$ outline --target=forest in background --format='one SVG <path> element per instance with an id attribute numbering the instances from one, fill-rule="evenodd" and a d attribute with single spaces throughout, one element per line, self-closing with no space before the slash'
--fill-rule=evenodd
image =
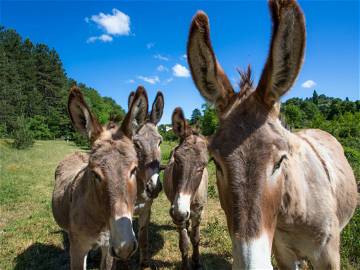
<path id="1" fill-rule="evenodd" d="M 34 44 L 28 39 L 24 39 L 14 30 L 4 28 L 0 26 L 0 137 L 10 137 L 16 139 L 29 136 L 35 139 L 53 139 L 60 138 L 72 140 L 83 143 L 82 139 L 74 132 L 67 111 L 67 101 L 69 89 L 76 84 L 81 89 L 87 102 L 102 124 L 106 122 L 111 118 L 120 120 L 124 115 L 124 109 L 109 97 L 102 97 L 96 90 L 74 80 L 67 76 L 58 53 L 44 44 Z"/>

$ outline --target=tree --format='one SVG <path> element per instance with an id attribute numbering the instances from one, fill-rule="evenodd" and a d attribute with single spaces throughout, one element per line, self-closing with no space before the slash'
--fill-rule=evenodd
<path id="1" fill-rule="evenodd" d="M 284 113 L 286 122 L 290 127 L 295 128 L 300 128 L 304 125 L 302 125 L 304 117 L 304 115 L 300 108 L 297 106 L 290 104 L 291 105 L 287 105 L 284 109 Z"/>
<path id="2" fill-rule="evenodd" d="M 208 136 L 213 134 L 216 130 L 218 126 L 218 119 L 216 114 L 215 109 L 208 104 L 207 103 L 202 106 L 203 112 L 203 116 L 201 126 L 201 131 L 203 135 Z"/>
<path id="3" fill-rule="evenodd" d="M 201 111 L 197 108 L 193 110 L 192 113 L 191 117 L 190 122 L 191 125 L 195 125 L 196 123 L 201 121 L 202 119 Z"/>
<path id="4" fill-rule="evenodd" d="M 312 98 L 312 102 L 317 105 L 318 103 L 318 97 L 319 97 L 315 89 L 313 92 Z"/>
<path id="5" fill-rule="evenodd" d="M 14 140 L 12 144 L 14 148 L 20 149 L 24 149 L 28 148 L 32 146 L 34 142 L 33 137 L 33 135 L 29 128 L 28 121 L 22 116 L 18 117 L 17 118 L 14 126 L 14 130 L 12 136 Z"/>
<path id="6" fill-rule="evenodd" d="M 21 36 L 13 30 L 0 27 L 0 112 L 1 136 L 11 136 L 18 127 L 18 116 L 22 117 L 28 121 L 36 139 L 65 138 L 76 138 L 74 131 L 69 119 L 67 111 L 67 100 L 69 89 L 73 86 L 79 84 L 74 80 L 67 78 L 60 58 L 57 52 L 44 44 L 33 44 L 30 39 L 22 40 Z M 94 89 L 92 89 L 83 84 L 78 85 L 84 93 L 86 99 L 89 103 L 91 108 L 100 120 L 101 124 L 107 122 L 110 118 L 120 121 L 125 114 L 123 109 L 111 98 L 103 97 Z"/>

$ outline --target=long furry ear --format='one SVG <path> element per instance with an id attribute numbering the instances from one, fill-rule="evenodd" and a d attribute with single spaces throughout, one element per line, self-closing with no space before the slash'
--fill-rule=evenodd
<path id="1" fill-rule="evenodd" d="M 164 97 L 162 93 L 162 92 L 158 91 L 155 99 L 152 105 L 152 109 L 150 113 L 150 120 L 153 124 L 157 125 L 159 121 L 160 121 L 163 114 L 164 104 Z"/>
<path id="2" fill-rule="evenodd" d="M 172 118 L 172 128 L 174 133 L 181 139 L 183 139 L 190 135 L 191 135 L 192 131 L 190 126 L 187 122 L 185 118 L 183 110 L 179 107 L 178 107 L 173 111 Z"/>
<path id="3" fill-rule="evenodd" d="M 76 87 L 72 87 L 69 93 L 68 102 L 68 110 L 71 121 L 75 129 L 90 140 L 91 144 L 99 137 L 102 131 L 102 127 L 96 118 L 91 112 L 89 108 L 84 99 L 83 95 L 80 90 L 80 89 Z"/>
<path id="4" fill-rule="evenodd" d="M 281 98 L 291 87 L 295 81 L 300 70 L 303 60 L 305 48 L 306 35 L 305 30 L 305 22 L 303 13 L 295 0 L 270 0 L 269 5 L 273 22 L 273 27 L 271 45 L 270 51 L 257 89 L 257 93 L 266 104 L 271 106 Z"/>
<path id="5" fill-rule="evenodd" d="M 141 125 L 145 122 L 147 116 L 148 108 L 148 99 L 146 91 L 144 87 L 140 86 L 139 86 L 136 91 L 135 95 L 128 112 L 125 117 L 120 128 L 120 129 L 127 137 L 132 138 L 133 136 Z"/>
<path id="6" fill-rule="evenodd" d="M 207 15 L 200 10 L 194 17 L 191 24 L 187 47 L 187 57 L 192 77 L 195 84 L 201 94 L 206 100 L 215 105 L 217 112 L 221 115 L 223 111 L 227 108 L 231 100 L 235 93 L 229 80 L 218 62 L 217 62 L 214 51 L 211 44 L 209 21 Z"/>
<path id="7" fill-rule="evenodd" d="M 135 96 L 135 92 L 133 91 L 129 94 L 128 101 L 128 110 L 130 110 L 131 105 L 133 102 Z"/>

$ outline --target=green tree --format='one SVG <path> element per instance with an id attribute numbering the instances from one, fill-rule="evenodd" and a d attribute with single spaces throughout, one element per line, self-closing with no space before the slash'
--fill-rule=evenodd
<path id="1" fill-rule="evenodd" d="M 193 110 L 192 113 L 191 117 L 190 122 L 191 125 L 195 125 L 197 122 L 201 122 L 202 118 L 201 111 L 197 108 Z"/>
<path id="2" fill-rule="evenodd" d="M 14 148 L 20 149 L 24 149 L 28 148 L 32 146 L 34 142 L 33 135 L 29 127 L 28 122 L 23 116 L 17 117 L 14 128 L 12 135 L 13 139 L 14 139 L 12 144 Z"/>
<path id="3" fill-rule="evenodd" d="M 211 135 L 215 132 L 217 128 L 219 123 L 218 120 L 215 110 L 215 109 L 208 104 L 207 103 L 202 106 L 203 112 L 203 116 L 201 126 L 201 130 L 202 134 L 206 136 Z"/>
<path id="4" fill-rule="evenodd" d="M 285 107 L 284 110 L 283 110 L 286 122 L 291 128 L 302 128 L 303 126 L 304 113 L 301 110 L 298 106 L 290 104 Z"/>

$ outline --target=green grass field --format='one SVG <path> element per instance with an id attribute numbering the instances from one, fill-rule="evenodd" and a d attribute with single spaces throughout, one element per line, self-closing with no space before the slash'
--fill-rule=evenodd
<path id="1" fill-rule="evenodd" d="M 54 221 L 51 212 L 51 196 L 54 179 L 54 171 L 57 164 L 66 155 L 79 149 L 72 144 L 61 141 L 37 141 L 32 149 L 26 150 L 15 150 L 5 141 L 0 141 L 0 269 L 69 269 L 69 257 L 66 249 L 66 238 Z M 227 233 L 224 214 L 219 205 L 213 164 L 209 164 L 210 179 L 209 192 L 209 201 L 205 211 L 201 228 L 201 256 L 206 269 L 231 269 L 231 243 Z M 153 265 L 160 269 L 177 269 L 180 264 L 180 253 L 178 249 L 178 236 L 174 226 L 168 214 L 169 203 L 162 192 L 158 199 L 154 202 L 150 230 L 150 242 Z M 343 242 L 342 261 L 343 269 L 360 269 L 359 259 L 360 239 L 360 213 L 357 209 L 357 214 L 343 234 Z M 168 158 L 174 143 L 163 143 L 162 151 L 164 163 Z M 99 256 L 95 253 L 88 257 L 89 268 L 96 268 Z M 131 261 L 131 266 L 135 266 L 137 257 Z"/>

